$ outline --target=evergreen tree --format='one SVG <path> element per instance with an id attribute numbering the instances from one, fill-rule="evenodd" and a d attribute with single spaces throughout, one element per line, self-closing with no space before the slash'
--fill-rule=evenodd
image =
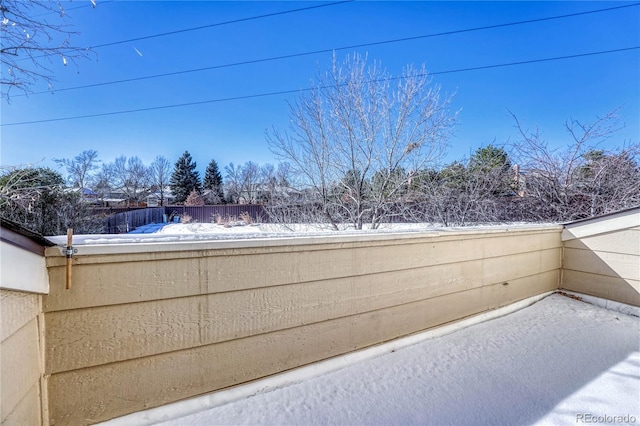
<path id="1" fill-rule="evenodd" d="M 216 161 L 212 159 L 206 169 L 204 178 L 203 189 L 207 190 L 211 190 L 211 193 L 206 196 L 206 201 L 211 204 L 225 203 L 222 176 L 220 172 Z"/>
<path id="2" fill-rule="evenodd" d="M 483 187 L 491 187 L 491 193 L 496 196 L 501 196 L 513 194 L 517 189 L 517 182 L 511 166 L 511 162 L 507 153 L 503 148 L 490 145 L 482 148 L 478 148 L 469 160 L 468 169 L 469 175 L 479 182 L 483 182 Z"/>
<path id="3" fill-rule="evenodd" d="M 485 173 L 496 170 L 503 172 L 507 172 L 511 167 L 511 163 L 507 153 L 503 148 L 494 146 L 490 144 L 488 146 L 479 148 L 475 152 L 471 157 L 469 163 L 469 167 L 473 172 L 477 171 Z"/>
<path id="4" fill-rule="evenodd" d="M 183 203 L 193 190 L 200 192 L 201 190 L 201 186 L 199 174 L 196 170 L 196 165 L 188 151 L 185 151 L 176 163 L 170 181 L 171 188 L 175 198 L 176 203 Z"/>

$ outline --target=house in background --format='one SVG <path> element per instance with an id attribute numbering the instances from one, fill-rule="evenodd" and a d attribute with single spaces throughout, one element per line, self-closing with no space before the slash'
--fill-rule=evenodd
<path id="1" fill-rule="evenodd" d="M 160 192 L 156 190 L 156 191 L 152 192 L 146 196 L 146 205 L 149 207 L 156 207 L 161 206 L 161 196 Z M 162 197 L 164 201 L 163 201 L 162 205 L 170 205 L 174 204 L 175 200 L 175 195 L 171 192 L 170 188 L 166 188 L 163 192 Z"/>

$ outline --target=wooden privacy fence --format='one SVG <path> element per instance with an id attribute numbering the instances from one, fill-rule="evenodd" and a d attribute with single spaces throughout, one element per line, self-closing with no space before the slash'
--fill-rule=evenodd
<path id="1" fill-rule="evenodd" d="M 101 215 L 105 216 L 137 210 L 142 210 L 148 207 L 136 207 L 130 206 L 128 207 L 92 207 L 90 211 L 95 215 Z"/>
<path id="2" fill-rule="evenodd" d="M 140 226 L 153 223 L 161 223 L 164 221 L 165 207 L 159 207 L 157 208 L 153 208 L 137 209 L 114 214 L 104 218 L 104 233 L 111 234 L 125 233 L 131 231 Z"/>

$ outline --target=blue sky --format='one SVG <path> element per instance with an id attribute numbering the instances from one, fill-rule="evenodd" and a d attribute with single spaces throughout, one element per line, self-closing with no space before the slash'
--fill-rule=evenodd
<path id="1" fill-rule="evenodd" d="M 287 127 L 288 101 L 295 100 L 295 93 L 99 117 L 19 125 L 13 123 L 105 113 L 306 88 L 318 69 L 330 67 L 331 52 L 77 90 L 12 97 L 10 104 L 2 100 L 1 165 L 37 164 L 56 168 L 53 158 L 70 158 L 87 149 L 96 149 L 102 162 L 112 162 L 118 155 L 138 156 L 148 165 L 156 155 L 163 155 L 173 162 L 187 149 L 202 172 L 212 158 L 223 167 L 230 162 L 276 162 L 264 138 L 266 129 Z M 64 67 L 57 60 L 53 65 L 57 89 L 341 47 L 575 13 L 634 4 L 627 2 L 429 2 L 357 1 L 97 48 L 89 59 Z M 640 48 L 623 52 L 481 70 L 433 75 L 432 82 L 440 85 L 443 92 L 456 92 L 453 106 L 461 111 L 445 162 L 466 157 L 476 148 L 493 142 L 501 144 L 518 137 L 509 109 L 532 129 L 538 125 L 551 145 L 560 147 L 569 142 L 563 124 L 569 117 L 588 122 L 619 107 L 625 126 L 602 146 L 617 147 L 627 141 L 638 142 L 640 135 Z M 432 73 L 640 46 L 640 5 L 599 13 L 338 51 L 338 58 L 356 51 L 378 61 L 392 74 L 398 74 L 406 64 L 424 65 Z M 323 4 L 319 2 L 123 1 L 96 0 L 97 8 L 91 8 L 89 0 L 76 0 L 69 5 L 68 20 L 80 34 L 72 40 L 76 45 L 90 46 Z M 47 90 L 44 85 L 34 87 L 35 91 Z"/>

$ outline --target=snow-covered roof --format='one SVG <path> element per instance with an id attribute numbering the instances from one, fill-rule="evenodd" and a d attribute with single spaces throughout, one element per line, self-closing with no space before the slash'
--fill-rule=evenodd
<path id="1" fill-rule="evenodd" d="M 426 236 L 450 235 L 457 233 L 493 233 L 547 229 L 554 227 L 561 229 L 559 225 L 525 223 L 493 226 L 461 227 L 439 227 L 427 224 L 384 224 L 378 229 L 355 230 L 347 228 L 335 231 L 325 224 L 249 224 L 227 227 L 213 223 L 189 223 L 185 224 L 168 224 L 158 229 L 157 225 L 152 225 L 154 233 L 140 232 L 140 228 L 136 229 L 137 233 L 111 235 L 107 234 L 83 235 L 74 235 L 73 245 L 78 248 L 82 254 L 150 252 L 178 250 L 186 250 L 188 245 L 198 244 L 203 249 L 208 243 L 211 247 L 220 248 L 259 246 L 274 246 L 284 244 L 306 244 L 318 242 L 340 242 L 360 240 L 385 240 Z M 60 246 L 66 245 L 66 236 L 49 236 L 49 240 Z"/>

